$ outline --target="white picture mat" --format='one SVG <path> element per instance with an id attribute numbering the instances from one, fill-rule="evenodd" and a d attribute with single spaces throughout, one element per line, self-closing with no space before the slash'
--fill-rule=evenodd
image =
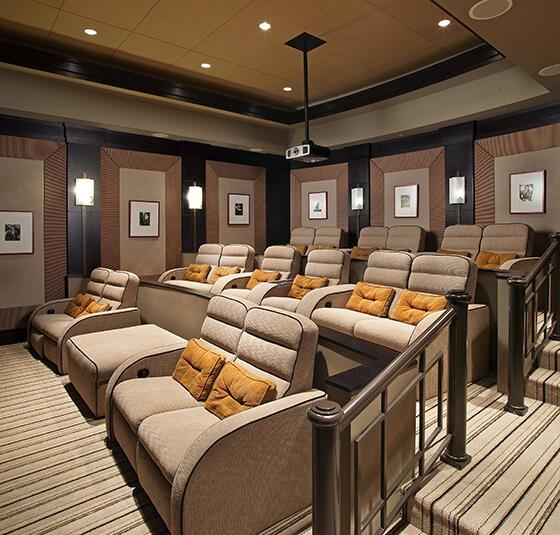
<path id="1" fill-rule="evenodd" d="M 312 192 L 308 194 L 308 219 L 327 219 L 328 215 L 328 196 L 327 192 Z M 314 211 L 319 206 L 321 210 Z"/>
<path id="2" fill-rule="evenodd" d="M 0 212 L 0 254 L 29 254 L 33 253 L 33 212 L 8 212 Z M 6 241 L 5 225 L 19 225 L 20 236 L 18 241 Z"/>
<path id="3" fill-rule="evenodd" d="M 545 213 L 545 171 L 540 171 L 517 173 L 511 174 L 510 183 L 510 210 L 512 214 L 519 213 L 519 214 L 528 213 Z M 525 200 L 521 199 L 523 193 Z"/>
<path id="4" fill-rule="evenodd" d="M 229 205 L 228 210 L 228 224 L 246 225 L 250 225 L 250 196 L 247 194 L 240 194 L 230 193 L 228 196 L 228 201 Z M 237 204 L 241 204 L 243 213 L 242 215 L 236 215 L 235 210 Z"/>
<path id="5" fill-rule="evenodd" d="M 131 237 L 159 237 L 159 203 L 150 201 L 130 201 L 129 220 L 130 225 L 129 228 Z M 149 225 L 143 226 L 139 224 L 140 212 L 150 212 L 150 218 Z"/>
<path id="6" fill-rule="evenodd" d="M 406 218 L 404 217 L 413 218 L 418 217 L 418 185 L 410 185 L 406 186 L 396 186 L 395 188 L 394 211 L 395 217 Z M 409 206 L 402 206 L 402 198 L 408 196 Z"/>

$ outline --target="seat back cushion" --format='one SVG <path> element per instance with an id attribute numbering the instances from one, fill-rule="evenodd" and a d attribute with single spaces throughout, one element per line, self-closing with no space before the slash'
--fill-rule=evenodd
<path id="1" fill-rule="evenodd" d="M 226 267 L 237 266 L 241 268 L 241 271 L 252 271 L 254 266 L 254 260 L 255 252 L 252 246 L 241 244 L 235 244 L 233 245 L 228 245 L 224 246 L 220 260 L 219 265 Z"/>
<path id="2" fill-rule="evenodd" d="M 317 346 L 318 328 L 311 320 L 301 315 L 266 307 L 258 306 L 250 309 L 246 316 L 244 329 L 239 342 L 236 361 L 257 376 L 270 380 L 276 385 L 278 397 L 308 390 L 312 387 L 314 363 Z"/>
<path id="3" fill-rule="evenodd" d="M 424 229 L 418 226 L 408 225 L 389 227 L 387 239 L 386 249 L 393 250 L 416 252 L 423 250 L 424 247 L 425 233 Z"/>
<path id="4" fill-rule="evenodd" d="M 324 227 L 316 229 L 314 239 L 312 243 L 315 245 L 331 245 L 336 248 L 339 248 L 341 244 L 342 233 L 342 229 L 337 227 Z"/>
<path id="5" fill-rule="evenodd" d="M 311 290 L 328 286 L 329 281 L 327 277 L 314 277 L 304 276 L 297 274 L 288 293 L 288 297 L 296 299 L 301 299 L 311 291 Z"/>
<path id="6" fill-rule="evenodd" d="M 332 250 L 324 249 L 326 250 L 315 250 L 310 252 L 305 270 L 305 275 L 311 277 L 327 277 L 329 280 L 329 286 L 348 283 L 349 274 L 350 256 L 343 251 L 338 249 Z"/>
<path id="7" fill-rule="evenodd" d="M 515 252 L 520 258 L 532 255 L 533 237 L 533 229 L 528 225 L 520 223 L 505 223 L 489 225 L 484 228 L 480 245 L 480 251 L 500 253 L 510 253 Z"/>
<path id="8" fill-rule="evenodd" d="M 221 277 L 236 274 L 241 271 L 241 267 L 233 265 L 235 266 L 217 266 L 213 267 L 208 276 L 207 280 L 208 284 L 214 284 Z"/>
<path id="9" fill-rule="evenodd" d="M 94 269 L 91 273 L 86 289 L 86 295 L 93 297 L 97 301 L 102 297 L 103 291 L 112 270 L 108 268 L 99 267 Z"/>
<path id="10" fill-rule="evenodd" d="M 246 289 L 250 290 L 257 286 L 260 282 L 269 282 L 278 280 L 281 276 L 280 272 L 276 271 L 266 271 L 257 269 L 252 273 L 248 283 L 247 281 Z"/>
<path id="11" fill-rule="evenodd" d="M 225 357 L 213 350 L 200 339 L 191 339 L 188 343 L 177 363 L 173 373 L 172 377 L 186 388 L 196 400 L 202 401 L 206 400 L 217 377 L 226 362 Z"/>
<path id="12" fill-rule="evenodd" d="M 451 255 L 442 255 L 430 253 L 424 253 L 415 257 L 412 263 L 408 285 L 408 289 L 414 291 L 440 295 L 444 295 L 451 290 L 458 290 L 467 291 L 473 298 L 476 288 L 476 283 L 478 270 L 472 259 L 463 256 Z"/>
<path id="13" fill-rule="evenodd" d="M 276 271 L 280 273 L 280 278 L 283 279 L 293 278 L 299 271 L 301 260 L 301 254 L 298 250 L 291 246 L 274 245 L 267 248 L 264 253 L 264 257 L 262 263 L 262 270 L 267 271 Z"/>
<path id="14" fill-rule="evenodd" d="M 237 348 L 248 310 L 255 306 L 255 303 L 242 299 L 221 294 L 213 297 L 208 304 L 207 314 L 202 326 L 200 338 L 205 342 L 208 347 L 215 350 L 220 354 L 225 356 L 227 360 L 234 359 Z"/>
<path id="15" fill-rule="evenodd" d="M 482 269 L 498 269 L 501 265 L 507 261 L 515 259 L 519 256 L 516 252 L 506 253 L 498 253 L 489 251 L 481 250 L 478 254 L 475 261 L 477 266 Z"/>
<path id="16" fill-rule="evenodd" d="M 482 228 L 478 225 L 461 225 L 459 224 L 446 227 L 441 244 L 441 249 L 458 254 L 468 252 L 470 257 L 474 259 L 479 251 L 482 234 Z"/>
<path id="17" fill-rule="evenodd" d="M 413 256 L 409 253 L 393 251 L 375 251 L 370 256 L 368 260 L 368 266 L 364 274 L 364 282 L 374 284 L 394 287 L 399 288 L 406 288 L 408 283 Z"/>
<path id="18" fill-rule="evenodd" d="M 190 264 L 187 269 L 185 273 L 185 280 L 202 283 L 206 282 L 207 278 L 212 266 L 208 264 Z"/>
<path id="19" fill-rule="evenodd" d="M 380 317 L 387 317 L 389 309 L 396 292 L 394 288 L 370 284 L 362 282 L 358 282 L 352 295 L 346 305 L 347 309 L 363 313 Z"/>
<path id="20" fill-rule="evenodd" d="M 315 232 L 316 232 L 314 228 L 304 227 L 301 227 L 292 229 L 290 240 L 290 244 L 295 245 L 309 245 L 314 242 Z"/>
<path id="21" fill-rule="evenodd" d="M 195 262 L 197 264 L 206 264 L 212 266 L 220 265 L 219 263 L 223 248 L 223 244 L 217 244 L 213 243 L 211 244 L 204 244 L 199 247 L 197 256 Z"/>
<path id="22" fill-rule="evenodd" d="M 416 325 L 430 313 L 442 310 L 446 307 L 447 301 L 445 297 L 441 296 L 415 292 L 408 290 L 403 290 L 400 294 L 396 306 L 392 308 L 390 315 L 390 319 L 401 322 L 407 323 L 412 325 Z"/>
<path id="23" fill-rule="evenodd" d="M 384 249 L 387 245 L 388 228 L 383 226 L 375 226 L 373 227 L 365 227 L 361 229 L 358 241 L 358 247 L 365 248 L 371 248 Z"/>
<path id="24" fill-rule="evenodd" d="M 276 385 L 272 381 L 255 375 L 237 362 L 227 362 L 217 378 L 204 405 L 206 409 L 219 418 L 223 419 L 248 409 L 276 399 Z"/>
<path id="25" fill-rule="evenodd" d="M 126 271 L 119 270 L 110 273 L 106 284 L 103 289 L 102 296 L 99 302 L 110 304 L 113 309 L 132 307 L 136 306 L 139 285 L 140 281 L 138 276 L 134 273 Z"/>

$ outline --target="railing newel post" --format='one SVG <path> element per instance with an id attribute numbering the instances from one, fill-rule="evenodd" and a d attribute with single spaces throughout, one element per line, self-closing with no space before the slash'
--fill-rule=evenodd
<path id="1" fill-rule="evenodd" d="M 339 425 L 343 415 L 342 409 L 338 403 L 327 399 L 323 399 L 313 404 L 307 412 L 308 418 L 311 422 L 313 427 L 313 500 L 312 513 L 313 533 L 324 535 L 339 535 L 340 531 L 340 432 Z"/>
<path id="2" fill-rule="evenodd" d="M 450 325 L 448 371 L 447 422 L 447 433 L 450 437 L 450 441 L 441 457 L 442 461 L 458 469 L 462 469 L 471 462 L 471 458 L 466 451 L 467 394 L 467 343 L 468 321 L 468 307 L 471 297 L 468 292 L 460 290 L 452 290 L 446 294 L 446 298 L 456 313 Z"/>
<path id="3" fill-rule="evenodd" d="M 553 321 L 556 321 L 553 332 L 551 334 L 550 339 L 557 341 L 560 341 L 560 232 L 554 232 L 550 237 L 552 241 L 556 243 L 556 250 L 553 256 L 554 268 L 552 274 L 552 297 L 553 301 L 552 303 Z"/>

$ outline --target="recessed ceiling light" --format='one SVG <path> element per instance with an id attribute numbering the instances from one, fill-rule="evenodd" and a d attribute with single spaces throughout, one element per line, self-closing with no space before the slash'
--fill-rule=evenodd
<path id="1" fill-rule="evenodd" d="M 90 35 L 88 36 L 93 36 L 97 35 L 98 32 L 94 29 L 90 28 L 87 28 L 83 30 L 85 34 Z"/>
<path id="2" fill-rule="evenodd" d="M 439 27 L 444 28 L 450 25 L 451 23 L 452 22 L 448 19 L 443 19 L 439 21 L 438 24 Z"/>
<path id="3" fill-rule="evenodd" d="M 267 31 L 271 29 L 271 24 L 265 21 L 264 21 L 259 24 L 259 28 L 264 31 Z"/>
<path id="4" fill-rule="evenodd" d="M 287 92 L 291 92 L 292 91 L 292 87 L 288 86 L 284 86 L 286 87 L 283 87 L 283 91 Z"/>
<path id="5" fill-rule="evenodd" d="M 209 69 L 213 66 L 209 63 L 201 63 L 201 67 L 205 69 Z"/>
<path id="6" fill-rule="evenodd" d="M 263 149 L 259 148 L 249 148 L 249 151 L 259 153 L 263 152 Z"/>
<path id="7" fill-rule="evenodd" d="M 545 77 L 552 76 L 560 75 L 560 63 L 556 63 L 558 64 L 553 64 L 548 66 L 541 69 L 538 74 Z"/>
<path id="8" fill-rule="evenodd" d="M 471 7 L 469 11 L 469 16 L 475 20 L 488 20 L 496 18 L 508 12 L 513 6 L 513 0 L 481 0 Z"/>
<path id="9" fill-rule="evenodd" d="M 153 137 L 160 138 L 168 138 L 169 136 L 169 134 L 165 133 L 156 132 L 152 134 Z"/>

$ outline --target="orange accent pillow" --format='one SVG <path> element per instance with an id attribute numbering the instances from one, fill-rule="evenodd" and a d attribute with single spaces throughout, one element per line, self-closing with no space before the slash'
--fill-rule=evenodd
<path id="1" fill-rule="evenodd" d="M 312 290 L 315 289 L 324 287 L 328 285 L 328 277 L 310 277 L 297 274 L 294 279 L 287 297 L 301 299 Z"/>
<path id="2" fill-rule="evenodd" d="M 352 295 L 346 305 L 346 308 L 352 310 L 380 317 L 387 317 L 391 303 L 396 293 L 394 288 L 366 283 L 362 282 L 358 282 Z"/>
<path id="3" fill-rule="evenodd" d="M 312 244 L 314 245 L 309 245 L 307 249 L 307 254 L 314 250 L 334 249 L 336 247 L 332 244 Z"/>
<path id="4" fill-rule="evenodd" d="M 455 251 L 439 248 L 438 248 L 436 252 L 440 254 L 447 254 L 458 255 L 468 257 L 472 256 L 471 255 L 471 253 L 466 251 Z"/>
<path id="5" fill-rule="evenodd" d="M 177 381 L 187 389 L 196 400 L 201 401 L 206 400 L 218 375 L 226 362 L 225 358 L 205 345 L 200 339 L 191 339 L 188 343 L 177 363 L 172 376 Z"/>
<path id="6" fill-rule="evenodd" d="M 236 274 L 240 272 L 240 266 L 233 266 L 229 267 L 223 266 L 216 266 L 212 271 L 207 281 L 209 284 L 213 284 L 221 277 L 229 275 Z"/>
<path id="7" fill-rule="evenodd" d="M 190 264 L 184 276 L 185 280 L 196 282 L 204 283 L 210 271 L 211 267 L 210 265 L 200 264 Z"/>
<path id="8" fill-rule="evenodd" d="M 71 317 L 76 318 L 83 312 L 90 303 L 94 301 L 94 298 L 81 293 L 78 293 L 73 299 L 71 303 L 66 307 L 65 313 L 71 316 Z"/>
<path id="9" fill-rule="evenodd" d="M 243 367 L 234 362 L 227 362 L 222 369 L 212 388 L 204 406 L 209 411 L 221 419 L 225 418 L 275 399 L 277 391 L 276 385 L 270 381 L 252 374 Z"/>
<path id="10" fill-rule="evenodd" d="M 351 255 L 351 259 L 360 260 L 368 260 L 370 254 L 376 250 L 376 248 L 366 248 L 355 246 L 352 248 Z"/>
<path id="11" fill-rule="evenodd" d="M 308 245 L 304 244 L 288 244 L 290 245 L 298 251 L 299 251 L 301 255 L 305 255 Z"/>
<path id="12" fill-rule="evenodd" d="M 486 269 L 497 269 L 505 262 L 509 260 L 515 259 L 519 256 L 516 252 L 508 253 L 499 253 L 484 251 L 480 251 L 476 257 L 475 262 L 479 268 Z"/>
<path id="13" fill-rule="evenodd" d="M 245 288 L 250 290 L 262 282 L 267 282 L 274 281 L 279 279 L 281 275 L 278 271 L 264 271 L 257 268 L 252 274 Z"/>
<path id="14" fill-rule="evenodd" d="M 97 303 L 92 301 L 77 317 L 78 318 L 91 314 L 102 312 L 106 311 L 111 310 L 112 306 L 107 303 Z"/>
<path id="15" fill-rule="evenodd" d="M 444 310 L 447 303 L 446 297 L 430 294 L 425 294 L 407 290 L 403 290 L 395 307 L 390 315 L 390 319 L 414 325 L 416 325 L 429 314 L 438 311 Z"/>

